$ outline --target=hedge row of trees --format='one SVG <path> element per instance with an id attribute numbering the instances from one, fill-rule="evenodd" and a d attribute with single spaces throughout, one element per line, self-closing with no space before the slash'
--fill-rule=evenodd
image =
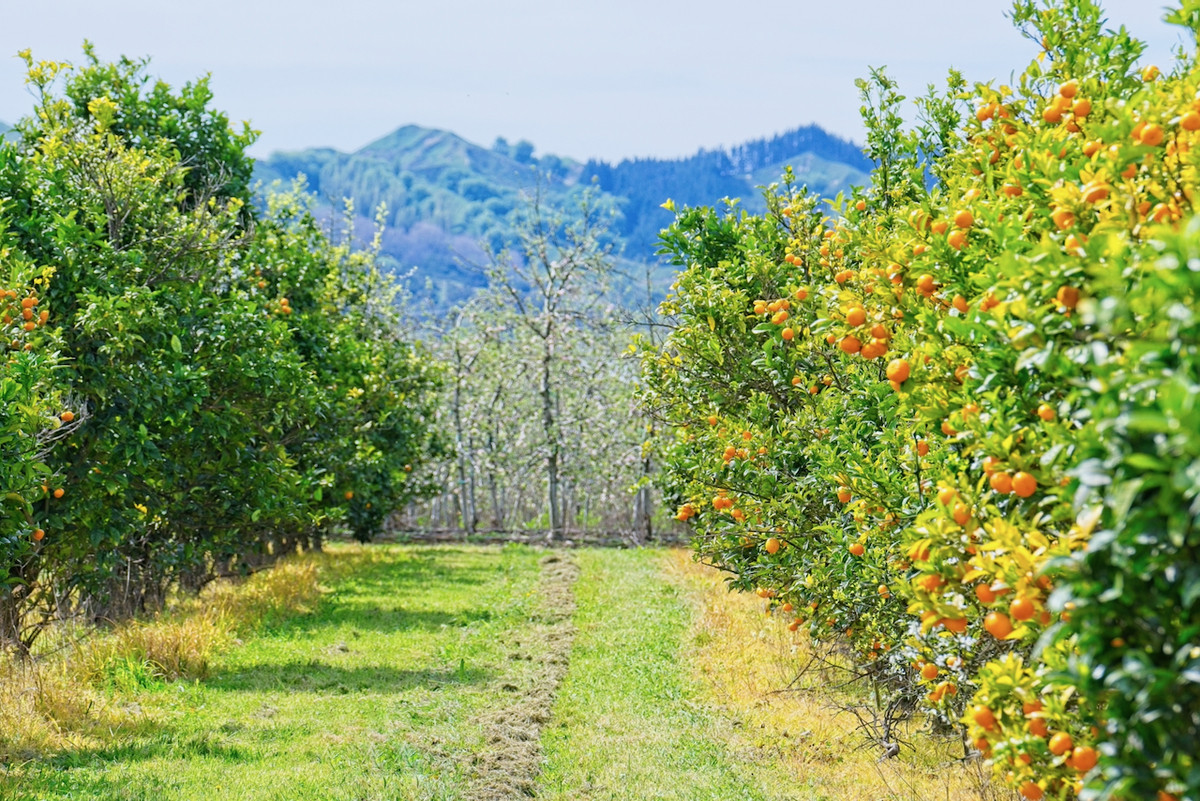
<path id="1" fill-rule="evenodd" d="M 0 146 L 0 263 L 5 351 L 0 379 L 0 471 L 5 495 L 0 501 L 0 644 L 27 648 L 48 620 L 75 612 L 103 620 L 157 606 L 173 586 L 197 587 L 216 576 L 241 572 L 299 548 L 318 547 L 328 533 L 342 528 L 368 540 L 393 510 L 428 491 L 423 468 L 446 451 L 433 429 L 439 376 L 423 350 L 403 338 L 396 285 L 375 267 L 375 250 L 355 251 L 348 235 L 336 241 L 318 225 L 300 191 L 273 195 L 258 208 L 252 203 L 250 146 L 256 134 L 213 109 L 205 79 L 175 90 L 148 77 L 145 62 L 102 63 L 87 49 L 82 67 L 25 59 L 36 112 L 18 125 L 20 139 Z"/>
<path id="2" fill-rule="evenodd" d="M 1144 47 L 1122 31 L 1105 30 L 1100 8 L 1088 0 L 1014 3 L 1014 19 L 1038 47 L 1037 58 L 1010 85 L 967 84 L 952 72 L 947 90 L 921 99 L 918 125 L 905 127 L 897 88 L 880 72 L 862 86 L 874 180 L 824 217 L 827 206 L 789 185 L 771 188 L 765 215 L 706 208 L 683 209 L 662 241 L 683 270 L 660 312 L 673 330 L 664 344 L 642 346 L 648 405 L 667 423 L 664 483 L 702 558 L 732 572 L 732 585 L 767 598 L 775 611 L 820 639 L 845 643 L 894 710 L 917 706 L 961 731 L 971 750 L 991 760 L 998 779 L 1029 799 L 1200 799 L 1200 301 L 1200 65 L 1193 50 L 1168 73 L 1137 63 Z M 1189 1 L 1168 17 L 1200 42 L 1200 5 Z"/>

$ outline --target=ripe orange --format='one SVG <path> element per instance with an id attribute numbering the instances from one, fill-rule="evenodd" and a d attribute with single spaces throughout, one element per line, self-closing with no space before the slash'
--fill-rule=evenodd
<path id="1" fill-rule="evenodd" d="M 1009 613 L 1012 619 L 1023 621 L 1031 619 L 1035 612 L 1035 607 L 1033 603 L 1030 599 L 1023 597 L 1018 597 L 1010 603 Z"/>
<path id="2" fill-rule="evenodd" d="M 60 420 L 65 423 L 73 422 L 75 416 L 73 412 L 68 410 L 60 413 Z"/>
<path id="3" fill-rule="evenodd" d="M 961 313 L 967 313 L 969 306 L 965 297 L 960 294 L 955 296 L 952 302 L 953 307 Z"/>
<path id="4" fill-rule="evenodd" d="M 1180 125 L 1184 130 L 1193 131 L 1200 130 L 1200 113 L 1194 110 L 1192 110 L 1185 113 L 1180 120 Z"/>
<path id="5" fill-rule="evenodd" d="M 916 446 L 917 452 L 919 456 L 923 457 L 927 455 L 929 451 L 929 446 L 928 442 L 924 440 L 920 440 Z"/>
<path id="6" fill-rule="evenodd" d="M 767 539 L 764 547 L 767 552 L 773 555 L 777 553 L 780 549 L 781 544 L 779 539 L 772 537 Z"/>
<path id="7" fill-rule="evenodd" d="M 851 544 L 848 549 L 851 554 L 855 556 L 861 556 L 865 553 L 865 548 L 862 543 L 856 542 Z"/>
<path id="8" fill-rule="evenodd" d="M 718 419 L 715 415 L 710 415 L 707 419 L 710 425 L 715 426 L 717 425 Z"/>
<path id="9" fill-rule="evenodd" d="M 986 582 L 978 584 L 975 588 L 975 594 L 979 601 L 984 604 L 992 604 L 996 599 L 996 594 Z"/>
<path id="10" fill-rule="evenodd" d="M 847 324 L 853 327 L 857 327 L 863 324 L 866 319 L 866 314 L 864 309 L 860 306 L 854 306 L 846 313 L 846 320 Z"/>
<path id="11" fill-rule="evenodd" d="M 1013 490 L 1019 497 L 1026 498 L 1032 495 L 1037 489 L 1037 482 L 1035 478 L 1024 471 L 1020 471 L 1015 474 L 1012 479 L 1012 484 Z"/>
<path id="12" fill-rule="evenodd" d="M 1003 639 L 1009 635 L 1012 631 L 1012 625 L 1008 616 L 1000 612 L 991 612 L 985 617 L 984 628 L 997 639 Z"/>
<path id="13" fill-rule="evenodd" d="M 966 245 L 968 240 L 966 231 L 963 229 L 958 229 L 948 234 L 947 241 L 950 246 L 956 250 L 962 250 Z"/>
<path id="14" fill-rule="evenodd" d="M 989 480 L 990 485 L 993 490 L 1001 494 L 1010 494 L 1013 490 L 1013 485 L 1011 476 L 1006 472 L 997 472 L 992 474 Z"/>
<path id="15" fill-rule="evenodd" d="M 934 663 L 926 663 L 922 668 L 920 672 L 921 675 L 924 679 L 931 680 L 935 679 L 939 674 L 939 669 Z"/>
<path id="16" fill-rule="evenodd" d="M 901 359 L 891 360 L 886 369 L 886 374 L 888 379 L 901 384 L 910 377 L 910 366 L 907 360 Z"/>
<path id="17" fill-rule="evenodd" d="M 942 487 L 938 492 L 937 498 L 939 503 L 943 506 L 949 506 L 958 494 L 953 488 L 946 487 Z"/>
<path id="18" fill-rule="evenodd" d="M 1030 733 L 1039 737 L 1045 737 L 1049 735 L 1048 725 L 1045 718 L 1038 716 L 1030 718 L 1027 724 L 1027 728 Z"/>
<path id="19" fill-rule="evenodd" d="M 976 724 L 985 730 L 995 730 L 997 722 L 993 711 L 988 707 L 981 705 L 976 705 L 972 710 L 972 718 Z"/>
<path id="20" fill-rule="evenodd" d="M 44 538 L 45 534 L 44 529 L 38 528 L 33 531 L 32 536 L 33 541 L 40 541 Z"/>
<path id="21" fill-rule="evenodd" d="M 961 502 L 954 506 L 952 514 L 954 521 L 961 526 L 965 526 L 971 518 L 971 509 Z"/>
<path id="22" fill-rule="evenodd" d="M 781 332 L 781 337 L 786 341 L 792 341 L 794 337 L 794 330 L 789 327 L 785 327 Z"/>
<path id="23" fill-rule="evenodd" d="M 802 288 L 795 290 L 794 296 L 797 300 L 802 301 L 806 299 L 808 295 L 807 289 Z"/>
<path id="24" fill-rule="evenodd" d="M 851 355 L 861 351 L 862 347 L 861 341 L 856 337 L 851 334 L 841 339 L 839 346 L 842 351 Z"/>
<path id="25" fill-rule="evenodd" d="M 1060 85 L 1058 92 L 1062 97 L 1069 99 L 1073 98 L 1077 95 L 1079 86 L 1077 79 L 1071 79 Z"/>
<path id="26" fill-rule="evenodd" d="M 1152 123 L 1147 125 L 1142 129 L 1140 139 L 1142 144 L 1153 147 L 1160 145 L 1165 138 L 1165 134 L 1161 126 Z"/>
<path id="27" fill-rule="evenodd" d="M 1072 108 L 1072 112 L 1075 117 L 1084 118 L 1090 115 L 1092 109 L 1092 105 L 1091 101 L 1085 98 L 1081 98 L 1076 102 Z"/>
<path id="28" fill-rule="evenodd" d="M 1159 68 L 1155 65 L 1148 65 L 1143 70 L 1141 76 L 1143 81 L 1148 83 L 1156 80 L 1160 74 Z"/>
<path id="29" fill-rule="evenodd" d="M 967 618 L 943 618 L 939 623 L 949 631 L 955 633 L 962 633 L 966 631 L 968 624 Z M 956 688 L 950 693 L 955 695 Z"/>
<path id="30" fill-rule="evenodd" d="M 1047 422 L 1053 421 L 1056 415 L 1055 410 L 1047 404 L 1040 404 L 1037 410 L 1038 417 Z"/>
<path id="31" fill-rule="evenodd" d="M 969 210 L 963 209 L 956 212 L 954 219 L 955 225 L 963 229 L 970 228 L 974 222 L 974 218 L 972 214 Z"/>
<path id="32" fill-rule="evenodd" d="M 1044 791 L 1038 784 L 1031 780 L 1025 782 L 1020 789 L 1020 794 L 1030 801 L 1040 801 L 1044 796 Z"/>
<path id="33" fill-rule="evenodd" d="M 948 229 L 948 223 L 944 220 L 939 220 L 932 223 L 931 228 L 934 234 L 940 235 L 944 234 Z"/>
<path id="34" fill-rule="evenodd" d="M 1048 747 L 1053 755 L 1060 756 L 1070 751 L 1073 747 L 1073 741 L 1070 735 L 1065 732 L 1056 732 L 1050 739 Z"/>
<path id="35" fill-rule="evenodd" d="M 851 500 L 852 496 L 851 490 L 847 487 L 843 487 L 838 490 L 837 495 L 838 500 L 843 503 L 847 503 Z"/>
<path id="36" fill-rule="evenodd" d="M 1067 285 L 1060 287 L 1056 294 L 1056 301 L 1058 305 L 1066 309 L 1074 309 L 1078 303 L 1080 294 L 1078 289 Z"/>
<path id="37" fill-rule="evenodd" d="M 1089 746 L 1081 746 L 1075 748 L 1072 754 L 1071 760 L 1075 769 L 1080 772 L 1086 772 L 1091 770 L 1098 762 L 1098 754 L 1096 750 Z"/>
<path id="38" fill-rule="evenodd" d="M 882 597 L 886 598 L 890 597 L 891 593 L 889 587 L 885 584 L 880 584 L 877 589 L 878 594 Z"/>
<path id="39" fill-rule="evenodd" d="M 347 490 L 344 495 L 346 500 L 348 500 L 352 499 L 354 494 L 353 491 Z"/>
<path id="40" fill-rule="evenodd" d="M 59 499 L 63 497 L 66 491 L 62 488 L 56 488 L 53 492 L 53 498 Z"/>

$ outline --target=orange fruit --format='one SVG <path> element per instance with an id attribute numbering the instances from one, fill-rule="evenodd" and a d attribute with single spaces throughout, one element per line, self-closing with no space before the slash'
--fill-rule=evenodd
<path id="1" fill-rule="evenodd" d="M 1059 86 L 1058 93 L 1063 97 L 1069 99 L 1073 98 L 1077 95 L 1079 86 L 1077 79 L 1070 79 Z"/>
<path id="2" fill-rule="evenodd" d="M 1033 603 L 1030 599 L 1023 597 L 1018 597 L 1011 602 L 1009 610 L 1009 614 L 1011 618 L 1019 621 L 1023 621 L 1031 619 L 1035 612 L 1035 607 Z"/>
<path id="3" fill-rule="evenodd" d="M 1040 801 L 1044 796 L 1044 791 L 1038 784 L 1031 780 L 1021 785 L 1020 790 L 1022 796 L 1030 801 Z"/>
<path id="4" fill-rule="evenodd" d="M 886 375 L 888 379 L 901 384 L 910 377 L 910 366 L 907 360 L 900 359 L 890 361 L 886 369 Z"/>
<path id="5" fill-rule="evenodd" d="M 1194 110 L 1192 110 L 1185 113 L 1180 120 L 1180 126 L 1184 129 L 1190 131 L 1200 130 L 1200 113 Z"/>
<path id="6" fill-rule="evenodd" d="M 1057 292 L 1055 298 L 1058 305 L 1066 309 L 1074 309 L 1078 303 L 1079 297 L 1079 289 L 1064 284 Z"/>
<path id="7" fill-rule="evenodd" d="M 934 663 L 927 663 L 922 668 L 920 673 L 923 678 L 929 680 L 935 679 L 939 674 L 939 669 Z"/>
<path id="8" fill-rule="evenodd" d="M 1045 719 L 1039 716 L 1030 718 L 1027 724 L 1027 728 L 1030 733 L 1039 737 L 1045 737 L 1049 735 L 1048 725 Z"/>
<path id="9" fill-rule="evenodd" d="M 954 219 L 955 225 L 962 229 L 970 228 L 974 222 L 974 218 L 972 214 L 969 210 L 963 209 L 956 212 Z"/>
<path id="10" fill-rule="evenodd" d="M 1089 746 L 1081 746 L 1075 748 L 1072 754 L 1071 759 L 1073 765 L 1076 770 L 1080 772 L 1086 772 L 1095 767 L 1098 762 L 1098 754 L 1096 750 Z"/>
<path id="11" fill-rule="evenodd" d="M 73 422 L 75 416 L 74 413 L 68 410 L 61 413 L 60 416 L 60 420 L 65 423 Z"/>
<path id="12" fill-rule="evenodd" d="M 1143 70 L 1141 76 L 1144 82 L 1153 82 L 1159 77 L 1160 73 L 1159 68 L 1155 65 L 1148 65 Z"/>
<path id="13" fill-rule="evenodd" d="M 808 295 L 807 289 L 802 288 L 795 290 L 794 296 L 796 300 L 802 301 L 806 299 Z"/>
<path id="14" fill-rule="evenodd" d="M 847 324 L 853 327 L 861 326 L 866 321 L 866 314 L 863 308 L 859 306 L 854 306 L 847 312 L 846 319 Z"/>
<path id="15" fill-rule="evenodd" d="M 1142 144 L 1153 147 L 1160 145 L 1165 138 L 1165 134 L 1161 126 L 1152 123 L 1147 125 L 1142 129 L 1140 139 Z"/>
<path id="16" fill-rule="evenodd" d="M 1092 105 L 1091 101 L 1085 98 L 1081 98 L 1072 106 L 1072 112 L 1075 117 L 1084 118 L 1090 115 L 1092 109 Z"/>
<path id="17" fill-rule="evenodd" d="M 917 443 L 916 448 L 918 455 L 923 457 L 927 455 L 929 451 L 929 446 L 928 441 L 922 440 Z"/>
<path id="18" fill-rule="evenodd" d="M 981 705 L 976 705 L 972 710 L 972 718 L 976 724 L 985 730 L 995 730 L 997 721 L 993 712 L 989 707 Z"/>
<path id="19" fill-rule="evenodd" d="M 66 491 L 62 488 L 56 488 L 53 493 L 53 498 L 59 499 L 63 497 Z"/>
<path id="20" fill-rule="evenodd" d="M 794 330 L 788 326 L 781 331 L 781 336 L 785 341 L 789 341 L 793 340 L 794 336 Z"/>
<path id="21" fill-rule="evenodd" d="M 966 245 L 968 240 L 966 231 L 963 229 L 958 229 L 948 234 L 947 241 L 949 245 L 956 250 L 962 250 Z"/>
<path id="22" fill-rule="evenodd" d="M 851 500 L 852 496 L 851 490 L 846 487 L 841 487 L 837 493 L 838 500 L 843 503 L 847 503 Z"/>
<path id="23" fill-rule="evenodd" d="M 772 537 L 767 539 L 764 548 L 770 554 L 776 554 L 780 549 L 780 540 L 776 538 Z"/>
<path id="24" fill-rule="evenodd" d="M 990 485 L 994 491 L 1003 494 L 1010 494 L 1013 490 L 1013 485 L 1011 476 L 1006 472 L 997 472 L 992 474 L 989 480 Z"/>
<path id="25" fill-rule="evenodd" d="M 1036 492 L 1037 486 L 1037 482 L 1035 478 L 1024 471 L 1019 471 L 1012 478 L 1012 484 L 1013 490 L 1019 497 L 1026 498 L 1030 496 Z"/>
<path id="26" fill-rule="evenodd" d="M 979 601 L 984 604 L 992 604 L 996 599 L 996 595 L 987 582 L 976 585 L 975 590 L 975 594 Z"/>
<path id="27" fill-rule="evenodd" d="M 1008 616 L 1000 612 L 991 612 L 985 617 L 984 628 L 997 639 L 1003 639 L 1009 635 L 1012 631 L 1012 625 Z"/>
<path id="28" fill-rule="evenodd" d="M 1056 732 L 1050 739 L 1048 747 L 1053 755 L 1060 756 L 1070 751 L 1073 747 L 1073 742 L 1071 736 L 1065 732 Z"/>
<path id="29" fill-rule="evenodd" d="M 956 491 L 954 489 L 947 487 L 942 487 L 939 491 L 937 497 L 940 504 L 948 507 L 957 495 Z"/>
<path id="30" fill-rule="evenodd" d="M 860 352 L 862 349 L 861 341 L 856 337 L 849 335 L 842 338 L 839 344 L 840 349 L 844 352 L 851 355 Z"/>
<path id="31" fill-rule="evenodd" d="M 344 495 L 345 499 L 349 500 L 352 499 L 354 494 L 353 491 L 347 490 Z"/>
<path id="32" fill-rule="evenodd" d="M 44 538 L 45 534 L 44 529 L 38 528 L 33 531 L 32 536 L 33 541 L 40 541 Z"/>
<path id="33" fill-rule="evenodd" d="M 952 516 L 955 522 L 961 526 L 965 526 L 971 518 L 971 510 L 964 503 L 957 503 L 953 509 Z"/>
<path id="34" fill-rule="evenodd" d="M 953 307 L 961 313 L 967 313 L 969 306 L 965 297 L 961 295 L 956 295 L 952 302 Z"/>
<path id="35" fill-rule="evenodd" d="M 865 553 L 865 548 L 862 543 L 857 542 L 850 545 L 848 549 L 851 554 L 855 556 L 861 556 Z"/>
<path id="36" fill-rule="evenodd" d="M 880 584 L 877 589 L 879 595 L 884 598 L 890 597 L 891 593 L 889 587 L 885 584 Z"/>

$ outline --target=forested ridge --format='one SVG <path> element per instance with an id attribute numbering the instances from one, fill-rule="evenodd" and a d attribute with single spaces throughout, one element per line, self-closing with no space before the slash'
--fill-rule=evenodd
<path id="1" fill-rule="evenodd" d="M 776 181 L 785 166 L 793 165 L 798 179 L 815 193 L 831 197 L 864 179 L 870 165 L 859 146 L 812 125 L 728 148 L 703 150 L 690 157 L 675 159 L 626 159 L 615 165 L 593 160 L 584 163 L 551 154 L 538 155 L 533 145 L 525 140 L 512 144 L 500 138 L 488 149 L 448 132 L 408 124 L 350 154 L 326 148 L 274 154 L 256 164 L 254 175 L 265 183 L 292 181 L 303 174 L 307 188 L 332 210 L 349 197 L 366 224 L 381 203 L 387 210 L 381 255 L 399 273 L 416 266 L 409 288 L 443 306 L 463 299 L 485 283 L 480 264 L 486 260 L 481 244 L 496 251 L 514 242 L 512 231 L 524 199 L 537 190 L 556 204 L 574 204 L 585 187 L 599 188 L 597 202 L 616 212 L 610 226 L 619 256 L 639 273 L 655 261 L 656 235 L 672 218 L 660 206 L 669 196 L 688 204 L 713 204 L 726 197 L 739 198 L 753 211 L 761 208 L 758 186 Z M 659 270 L 660 290 L 669 282 L 666 270 Z"/>

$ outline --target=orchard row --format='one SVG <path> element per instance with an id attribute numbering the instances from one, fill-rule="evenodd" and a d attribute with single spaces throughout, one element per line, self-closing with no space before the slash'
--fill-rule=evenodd
<path id="1" fill-rule="evenodd" d="M 1042 8 L 1016 3 L 1013 17 L 1042 47 L 1015 86 L 967 85 L 953 72 L 946 93 L 922 98 L 919 126 L 904 128 L 895 86 L 881 72 L 862 84 L 869 153 L 877 164 L 871 185 L 836 203 L 836 214 L 788 182 L 767 192 L 767 214 L 702 208 L 682 210 L 662 240 L 683 270 L 660 312 L 674 327 L 664 344 L 641 343 L 647 403 L 671 425 L 661 445 L 665 488 L 693 529 L 698 556 L 733 572 L 735 587 L 754 591 L 815 638 L 848 640 L 861 666 L 884 690 L 912 700 L 959 729 L 1005 783 L 1027 798 L 1200 799 L 1200 383 L 1200 229 L 1193 206 L 1200 163 L 1200 74 L 1194 52 L 1167 72 L 1137 64 L 1142 45 L 1102 26 L 1100 9 L 1085 0 L 1063 0 Z M 1192 38 L 1200 31 L 1200 10 L 1175 13 Z"/>

